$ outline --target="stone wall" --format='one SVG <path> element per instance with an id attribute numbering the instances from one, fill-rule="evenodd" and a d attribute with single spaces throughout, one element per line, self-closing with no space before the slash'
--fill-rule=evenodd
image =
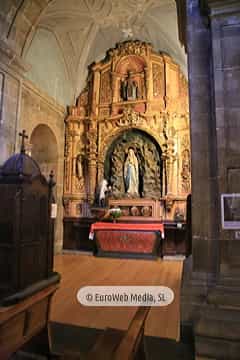
<path id="1" fill-rule="evenodd" d="M 193 321 L 195 317 L 202 305 L 202 300 L 206 293 L 209 281 L 215 276 L 216 272 L 217 239 L 213 235 L 213 206 L 214 202 L 212 197 L 211 182 L 213 178 L 213 171 L 211 167 L 216 154 L 211 137 L 214 127 L 214 117 L 212 117 L 211 74 L 211 35 L 210 30 L 206 25 L 200 11 L 198 0 L 189 0 L 187 12 L 188 56 L 189 86 L 190 110 L 191 146 L 192 170 L 192 256 L 185 265 L 185 272 L 182 299 L 182 321 Z M 193 287 L 187 286 L 190 281 Z"/>
<path id="2" fill-rule="evenodd" d="M 21 85 L 21 81 L 19 77 L 9 72 L 0 64 L 0 166 L 16 149 L 16 132 L 18 128 L 19 108 L 19 100 Z"/>
<path id="3" fill-rule="evenodd" d="M 196 359 L 238 359 L 240 348 L 239 344 L 240 314 L 240 242 L 236 230 L 226 230 L 222 228 L 221 219 L 221 193 L 239 193 L 240 167 L 240 70 L 240 5 L 239 1 L 205 0 L 207 1 L 187 0 L 187 39 L 189 71 L 192 159 L 192 233 L 193 251 L 192 256 L 185 264 L 182 294 L 181 311 L 183 322 L 189 322 L 194 325 Z"/>
<path id="4" fill-rule="evenodd" d="M 2 0 L 0 8 L 0 166 L 16 149 L 16 135 L 18 131 L 18 127 L 20 115 L 20 109 L 21 87 L 23 77 L 28 68 L 23 60 L 22 55 L 23 49 L 26 44 L 26 38 L 34 28 L 35 22 L 43 9 L 48 4 L 44 0 L 41 5 L 37 1 L 28 0 L 24 1 L 20 0 Z"/>
<path id="5" fill-rule="evenodd" d="M 58 155 L 57 166 L 57 185 L 56 192 L 58 207 L 58 214 L 55 237 L 56 239 L 55 249 L 58 253 L 62 248 L 62 204 L 63 182 L 64 131 L 64 127 L 65 109 L 54 101 L 47 95 L 38 90 L 35 86 L 28 81 L 24 79 L 22 72 L 15 69 L 12 65 L 8 66 L 6 63 L 0 62 L 0 167 L 14 152 L 18 152 L 20 147 L 18 133 L 21 130 L 25 128 L 30 138 L 35 127 L 40 124 L 45 124 L 51 129 L 57 140 Z"/>
<path id="6" fill-rule="evenodd" d="M 240 6 L 239 1 L 231 1 L 229 6 L 215 7 L 214 4 L 210 4 L 213 57 L 213 90 L 215 101 L 217 144 L 216 142 L 218 156 L 217 167 L 219 190 L 219 194 L 226 193 L 240 193 L 240 91 Z M 239 277 L 240 271 L 240 242 L 236 237 L 235 231 L 222 230 L 220 225 L 220 251 L 221 255 L 220 262 L 220 271 L 221 277 Z M 219 216 L 218 223 L 222 222 Z"/>
<path id="7" fill-rule="evenodd" d="M 57 171 L 56 178 L 57 183 L 56 192 L 56 196 L 58 207 L 58 212 L 55 237 L 56 238 L 55 249 L 57 253 L 62 250 L 62 211 L 63 177 L 64 151 L 64 120 L 65 112 L 64 108 L 55 103 L 53 100 L 39 90 L 32 84 L 28 81 L 24 79 L 22 87 L 21 107 L 20 128 L 25 128 L 30 139 L 33 132 L 39 124 L 47 126 L 51 131 L 56 139 L 57 145 L 57 162 L 56 167 Z M 47 149 L 48 144 L 45 144 Z"/>

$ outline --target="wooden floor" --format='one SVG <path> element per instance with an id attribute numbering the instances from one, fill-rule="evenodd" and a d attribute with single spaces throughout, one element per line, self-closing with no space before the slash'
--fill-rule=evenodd
<path id="1" fill-rule="evenodd" d="M 182 272 L 183 261 L 141 260 L 104 258 L 94 257 L 90 255 L 74 254 L 64 254 L 55 257 L 55 270 L 61 274 L 62 279 L 60 288 L 54 296 L 51 314 L 51 321 L 80 326 L 101 329 L 108 327 L 126 330 L 136 311 L 136 307 L 86 307 L 81 305 L 76 298 L 77 291 L 83 286 L 100 285 L 121 285 L 123 286 L 146 285 L 168 286 L 174 291 L 175 299 L 173 303 L 166 307 L 152 307 L 146 321 L 145 330 L 145 335 L 179 340 L 180 316 L 180 292 Z"/>

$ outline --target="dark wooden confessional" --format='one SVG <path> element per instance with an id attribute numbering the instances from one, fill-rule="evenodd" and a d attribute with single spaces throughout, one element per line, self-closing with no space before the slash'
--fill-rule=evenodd
<path id="1" fill-rule="evenodd" d="M 59 275 L 53 272 L 53 219 L 51 219 L 51 207 L 53 199 L 52 189 L 54 185 L 53 176 L 51 176 L 49 181 L 43 176 L 37 163 L 25 153 L 24 142 L 26 136 L 23 130 L 21 152 L 12 156 L 5 162 L 0 171 L 0 197 L 1 201 L 0 212 L 0 347 L 9 352 L 14 352 L 35 334 L 46 326 L 48 319 L 50 299 L 55 290 L 60 279 Z"/>

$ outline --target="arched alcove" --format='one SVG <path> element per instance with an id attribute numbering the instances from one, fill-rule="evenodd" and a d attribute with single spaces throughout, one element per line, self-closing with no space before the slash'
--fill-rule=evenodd
<path id="1" fill-rule="evenodd" d="M 123 101 L 142 99 L 146 98 L 145 85 L 145 73 L 146 63 L 143 57 L 134 55 L 128 55 L 128 56 L 121 58 L 117 64 L 115 68 L 115 72 L 119 75 L 120 99 Z M 120 110 L 119 113 L 123 113 Z"/>
<path id="2" fill-rule="evenodd" d="M 30 139 L 31 147 L 32 145 L 31 152 L 31 156 L 36 160 L 40 167 L 42 174 L 48 177 L 52 169 L 54 172 L 56 178 L 57 176 L 58 156 L 57 141 L 55 136 L 52 130 L 47 125 L 41 124 L 36 126 L 31 135 Z"/>
<path id="3" fill-rule="evenodd" d="M 113 192 L 113 196 L 120 197 L 126 195 L 126 190 L 124 182 L 124 166 L 129 149 L 132 148 L 137 158 L 139 166 L 139 193 L 140 197 L 147 197 L 158 198 L 162 196 L 163 186 L 163 162 L 161 157 L 162 151 L 157 141 L 144 131 L 137 129 L 130 129 L 121 133 L 110 145 L 107 152 L 104 163 L 104 176 L 112 186 Z"/>
<path id="4" fill-rule="evenodd" d="M 130 72 L 134 73 L 138 73 L 142 72 L 147 65 L 143 57 L 135 55 L 128 55 L 120 60 L 116 65 L 115 71 L 124 75 Z"/>

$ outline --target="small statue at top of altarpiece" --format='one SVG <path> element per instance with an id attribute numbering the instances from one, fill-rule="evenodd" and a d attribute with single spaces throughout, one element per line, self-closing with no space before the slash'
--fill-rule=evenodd
<path id="1" fill-rule="evenodd" d="M 138 99 L 138 86 L 136 82 L 137 81 L 132 81 L 128 75 L 128 78 L 122 81 L 121 82 L 121 87 L 120 92 L 121 98 L 123 101 L 134 100 Z"/>

